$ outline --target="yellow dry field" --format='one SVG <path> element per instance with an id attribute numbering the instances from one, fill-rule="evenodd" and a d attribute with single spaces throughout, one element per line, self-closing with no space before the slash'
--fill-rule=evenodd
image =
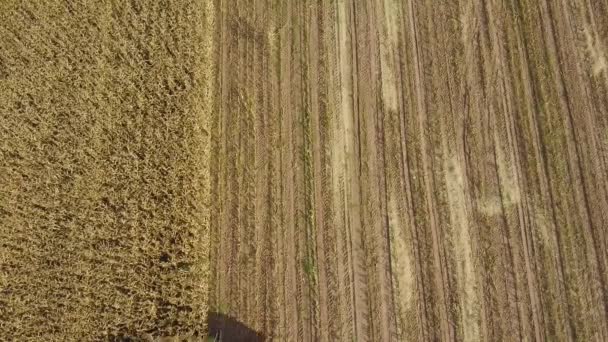
<path id="1" fill-rule="evenodd" d="M 224 341 L 608 341 L 608 5 L 607 1 L 525 0 L 314 0 L 44 1 L 0 1 L 0 340 L 151 340 L 166 336 L 196 339 L 208 333 Z"/>
<path id="2" fill-rule="evenodd" d="M 20 1 L 0 0 L 0 341 L 118 341 L 159 336 L 203 335 L 206 331 L 209 266 L 208 251 L 209 230 L 207 200 L 209 189 L 209 128 L 213 98 L 213 12 L 201 1 Z"/>

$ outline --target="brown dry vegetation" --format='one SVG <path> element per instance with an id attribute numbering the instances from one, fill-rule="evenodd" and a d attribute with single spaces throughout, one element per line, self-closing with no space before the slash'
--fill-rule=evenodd
<path id="1" fill-rule="evenodd" d="M 206 333 L 208 278 L 208 215 L 207 210 L 209 137 L 207 132 L 213 95 L 212 30 L 213 11 L 194 1 L 0 1 L 0 341 L 86 341 Z"/>
<path id="2" fill-rule="evenodd" d="M 0 1 L 0 340 L 82 340 L 205 333 L 208 308 L 210 331 L 227 339 L 266 339 L 281 341 L 391 341 L 480 340 L 608 341 L 608 5 L 607 1 L 525 0 L 334 0 L 203 0 L 197 1 L 102 1 L 98 3 Z"/>

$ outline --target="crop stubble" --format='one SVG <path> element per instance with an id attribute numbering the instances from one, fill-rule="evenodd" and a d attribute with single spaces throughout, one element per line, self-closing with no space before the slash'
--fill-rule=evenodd
<path id="1" fill-rule="evenodd" d="M 608 77 L 605 64 L 608 8 L 604 2 L 494 1 L 261 1 L 218 2 L 221 20 L 220 105 L 213 132 L 217 190 L 213 199 L 212 226 L 219 244 L 215 255 L 212 306 L 233 315 L 270 338 L 281 340 L 520 340 L 607 340 L 607 307 L 608 179 L 607 175 Z"/>

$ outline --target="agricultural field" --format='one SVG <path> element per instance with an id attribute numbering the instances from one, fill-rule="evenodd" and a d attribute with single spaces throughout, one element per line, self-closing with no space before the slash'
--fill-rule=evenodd
<path id="1" fill-rule="evenodd" d="M 206 89 L 213 89 L 213 11 L 195 1 L 158 2 L 138 1 L 1 1 L 0 6 L 0 341 L 139 341 L 154 337 L 205 334 L 207 327 L 209 262 L 208 253 L 209 229 L 206 202 L 209 192 L 209 136 L 206 131 L 215 99 Z"/>
<path id="2" fill-rule="evenodd" d="M 211 309 L 235 318 L 269 339 L 287 341 L 555 340 L 608 341 L 608 134 L 608 3 L 601 1 L 391 1 L 222 1 L 217 7 L 219 32 L 218 106 L 211 130 Z"/>
<path id="3" fill-rule="evenodd" d="M 191 340 L 252 341 L 608 341 L 608 1 L 450 0 L 310 0 L 46 1 L 0 0 L 0 340 L 39 341 L 158 341 Z"/>

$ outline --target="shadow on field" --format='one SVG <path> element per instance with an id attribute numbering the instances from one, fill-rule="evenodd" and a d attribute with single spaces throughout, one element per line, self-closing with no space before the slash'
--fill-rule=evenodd
<path id="1" fill-rule="evenodd" d="M 208 324 L 209 336 L 219 338 L 217 341 L 264 341 L 265 339 L 263 335 L 250 328 L 233 318 L 217 312 L 210 312 L 208 318 Z"/>

